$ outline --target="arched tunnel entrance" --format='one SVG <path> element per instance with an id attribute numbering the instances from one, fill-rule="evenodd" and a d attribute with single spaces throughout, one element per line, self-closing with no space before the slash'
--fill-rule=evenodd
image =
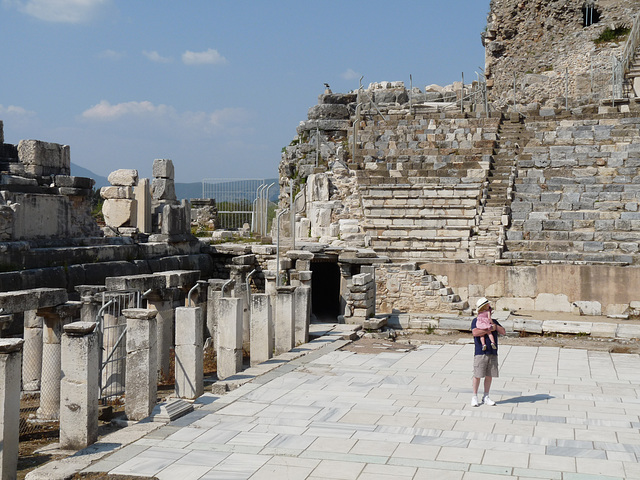
<path id="1" fill-rule="evenodd" d="M 342 313 L 340 310 L 340 270 L 336 262 L 322 261 L 311 261 L 312 281 L 312 304 L 311 313 L 316 322 L 327 323 L 336 323 L 338 315 Z"/>

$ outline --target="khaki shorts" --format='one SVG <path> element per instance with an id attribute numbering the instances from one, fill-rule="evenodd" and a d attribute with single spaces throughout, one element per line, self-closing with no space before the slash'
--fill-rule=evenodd
<path id="1" fill-rule="evenodd" d="M 497 355 L 491 354 L 486 355 L 474 355 L 474 362 L 473 377 L 477 378 L 490 377 L 499 377 L 498 360 Z"/>

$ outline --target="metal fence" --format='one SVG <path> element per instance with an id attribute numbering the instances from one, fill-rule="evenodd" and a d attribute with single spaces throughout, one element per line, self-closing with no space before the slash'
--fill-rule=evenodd
<path id="1" fill-rule="evenodd" d="M 218 225 L 220 229 L 236 230 L 248 225 L 252 232 L 266 235 L 268 231 L 270 218 L 270 207 L 273 203 L 269 195 L 274 183 L 268 184 L 265 179 L 203 179 L 202 184 L 202 197 L 215 199 L 218 210 Z"/>
<path id="2" fill-rule="evenodd" d="M 125 393 L 126 342 L 126 319 L 122 314 L 122 310 L 130 308 L 141 308 L 141 296 L 139 291 L 118 291 L 116 292 L 102 292 L 102 305 L 96 320 L 98 324 L 100 352 L 101 358 L 99 382 L 100 386 L 100 399 L 103 404 L 114 402 Z"/>

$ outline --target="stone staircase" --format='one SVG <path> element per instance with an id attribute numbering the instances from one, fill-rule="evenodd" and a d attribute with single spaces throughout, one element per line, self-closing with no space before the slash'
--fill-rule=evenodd
<path id="1" fill-rule="evenodd" d="M 500 259 L 504 244 L 504 229 L 503 216 L 510 214 L 511 194 L 513 183 L 516 173 L 516 161 L 517 157 L 532 136 L 526 129 L 518 113 L 508 118 L 502 118 L 498 130 L 498 139 L 488 174 L 486 185 L 481 203 L 481 214 L 471 244 L 472 256 L 482 262 L 492 263 Z"/>
<path id="2" fill-rule="evenodd" d="M 361 229 L 370 239 L 370 246 L 379 253 L 388 256 L 395 261 L 437 260 L 442 261 L 458 261 L 469 259 L 469 242 L 476 220 L 478 204 L 497 137 L 499 118 L 467 118 L 463 116 L 423 115 L 389 115 L 386 120 L 373 116 L 362 122 L 356 158 L 357 168 L 356 173 L 364 215 Z"/>

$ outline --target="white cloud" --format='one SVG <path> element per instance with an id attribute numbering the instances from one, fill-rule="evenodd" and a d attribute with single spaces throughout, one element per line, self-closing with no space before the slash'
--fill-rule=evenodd
<path id="1" fill-rule="evenodd" d="M 82 117 L 89 120 L 109 121 L 117 119 L 124 116 L 131 115 L 138 116 L 147 114 L 158 115 L 164 115 L 169 107 L 162 105 L 156 106 L 147 101 L 139 102 L 129 102 L 112 105 L 107 100 L 102 100 L 100 103 L 83 112 Z"/>
<path id="2" fill-rule="evenodd" d="M 36 113 L 32 111 L 26 110 L 25 108 L 18 106 L 10 105 L 6 107 L 0 104 L 0 114 L 3 115 L 21 117 L 32 117 L 36 115 Z"/>
<path id="3" fill-rule="evenodd" d="M 197 52 L 187 51 L 182 54 L 182 60 L 184 64 L 188 65 L 217 64 L 223 64 L 227 63 L 226 58 L 221 55 L 217 50 L 213 49 L 209 49 L 203 52 Z"/>
<path id="4" fill-rule="evenodd" d="M 6 4 L 17 9 L 23 13 L 44 21 L 64 23 L 84 23 L 89 21 L 96 16 L 99 10 L 111 2 L 111 0 L 9 0 Z"/>
<path id="5" fill-rule="evenodd" d="M 123 52 L 119 52 L 109 49 L 103 51 L 98 55 L 100 59 L 101 58 L 109 59 L 114 60 L 118 60 L 126 56 L 127 55 Z"/>
<path id="6" fill-rule="evenodd" d="M 173 61 L 174 60 L 170 57 L 164 57 L 160 55 L 157 51 L 142 51 L 143 55 L 147 57 L 150 61 L 160 63 L 169 63 Z"/>
<path id="7" fill-rule="evenodd" d="M 83 112 L 82 116 L 85 120 L 95 122 L 112 122 L 117 121 L 123 124 L 130 124 L 135 128 L 150 128 L 171 131 L 174 135 L 177 131 L 192 136 L 208 136 L 223 131 L 227 132 L 246 122 L 250 116 L 248 112 L 241 108 L 227 108 L 216 110 L 212 112 L 193 112 L 189 111 L 179 112 L 173 107 L 161 104 L 157 106 L 148 101 L 136 101 L 113 104 L 103 99 L 101 102 Z"/>
<path id="8" fill-rule="evenodd" d="M 361 76 L 361 74 L 357 72 L 350 68 L 341 74 L 342 79 L 349 80 L 359 79 Z"/>

